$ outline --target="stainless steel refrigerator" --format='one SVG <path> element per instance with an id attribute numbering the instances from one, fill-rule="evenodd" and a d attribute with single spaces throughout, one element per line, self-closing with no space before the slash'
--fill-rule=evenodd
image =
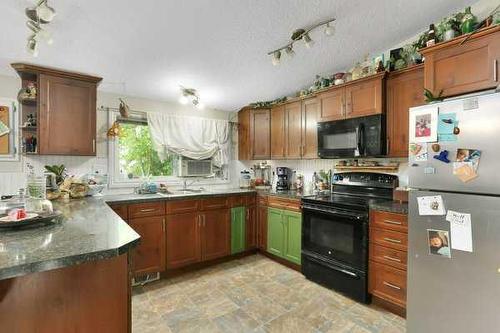
<path id="1" fill-rule="evenodd" d="M 459 129 L 459 134 L 442 138 L 455 141 L 439 141 L 440 152 L 433 152 L 431 143 L 427 144 L 427 162 L 422 155 L 410 153 L 408 174 L 411 191 L 409 197 L 409 234 L 407 303 L 407 333 L 429 332 L 452 333 L 500 332 L 500 93 L 492 93 L 474 97 L 457 99 L 410 109 L 410 119 L 422 111 L 437 108 L 442 117 L 438 121 L 444 121 Z M 418 197 L 441 196 L 446 211 L 450 210 L 470 215 L 472 238 L 472 252 L 454 249 L 454 236 L 450 231 L 450 224 L 445 215 L 419 215 Z M 481 154 L 477 168 L 477 177 L 465 182 L 452 173 L 458 149 L 480 150 Z M 447 243 L 451 256 L 433 253 L 429 237 L 431 229 L 447 231 L 449 235 L 436 242 Z M 450 163 L 446 163 L 433 157 L 446 149 Z M 439 235 L 446 236 L 446 232 Z"/>

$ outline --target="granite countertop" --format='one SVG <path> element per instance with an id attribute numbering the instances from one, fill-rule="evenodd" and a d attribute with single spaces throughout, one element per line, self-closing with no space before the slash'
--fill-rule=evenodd
<path id="1" fill-rule="evenodd" d="M 408 214 L 408 204 L 406 203 L 402 203 L 398 201 L 382 201 L 378 202 L 375 202 L 371 204 L 370 205 L 370 209 L 380 211 L 402 214 Z"/>
<path id="2" fill-rule="evenodd" d="M 257 193 L 261 195 L 274 196 L 287 198 L 292 199 L 300 199 L 304 196 L 307 196 L 301 192 L 291 190 L 287 191 L 283 191 L 265 190 L 258 190 Z"/>
<path id="3" fill-rule="evenodd" d="M 27 229 L 11 230 L 0 230 L 0 280 L 24 275 L 78 264 L 89 261 L 105 259 L 123 254 L 138 243 L 140 236 L 110 208 L 102 198 L 86 198 L 67 202 L 54 202 L 54 208 L 63 212 L 63 217 L 59 223 L 51 225 Z"/>

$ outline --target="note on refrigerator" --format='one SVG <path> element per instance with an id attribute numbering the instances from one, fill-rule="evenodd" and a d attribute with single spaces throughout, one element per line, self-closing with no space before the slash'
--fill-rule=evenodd
<path id="1" fill-rule="evenodd" d="M 471 215 L 467 213 L 463 213 L 450 210 L 449 209 L 446 216 L 446 220 L 450 222 L 451 246 L 453 249 L 470 252 L 473 252 L 472 227 L 471 222 Z"/>
<path id="2" fill-rule="evenodd" d="M 419 210 L 419 215 L 445 215 L 446 213 L 442 196 L 438 195 L 436 196 L 429 196 L 417 197 L 418 208 Z"/>

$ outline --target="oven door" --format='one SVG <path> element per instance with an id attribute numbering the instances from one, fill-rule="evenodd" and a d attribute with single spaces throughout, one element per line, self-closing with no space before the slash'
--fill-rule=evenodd
<path id="1" fill-rule="evenodd" d="M 363 117 L 320 123 L 318 125 L 318 156 L 322 158 L 370 157 L 385 155 L 385 145 L 383 144 L 385 140 L 385 119 L 383 115 L 377 115 L 373 116 Z"/>
<path id="2" fill-rule="evenodd" d="M 305 253 L 312 253 L 318 256 L 344 264 L 361 271 L 366 271 L 367 262 L 368 232 L 368 217 L 366 213 L 362 212 L 349 211 L 316 205 L 304 204 L 303 208 L 302 237 L 302 247 Z"/>

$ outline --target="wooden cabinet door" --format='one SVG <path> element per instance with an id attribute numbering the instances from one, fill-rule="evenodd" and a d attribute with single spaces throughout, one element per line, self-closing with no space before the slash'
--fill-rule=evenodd
<path id="1" fill-rule="evenodd" d="M 387 98 L 386 102 L 387 108 L 387 147 L 388 155 L 392 157 L 408 157 L 409 131 L 409 108 L 425 104 L 424 99 L 423 90 L 424 80 L 423 65 L 395 73 L 390 75 L 387 81 Z"/>
<path id="2" fill-rule="evenodd" d="M 346 118 L 350 118 L 373 115 L 379 114 L 383 112 L 383 90 L 382 77 L 377 77 L 372 79 L 356 83 L 351 84 L 345 87 L 346 109 Z"/>
<path id="3" fill-rule="evenodd" d="M 246 231 L 246 249 L 253 249 L 257 248 L 258 241 L 257 239 L 258 235 L 257 224 L 257 217 L 256 219 L 257 212 L 256 205 L 252 205 L 246 208 L 246 221 L 245 225 Z"/>
<path id="4" fill-rule="evenodd" d="M 318 97 L 320 104 L 319 117 L 318 121 L 328 121 L 344 119 L 345 117 L 345 88 L 334 88 L 326 92 L 319 94 Z"/>
<path id="5" fill-rule="evenodd" d="M 250 120 L 251 124 L 250 125 L 250 142 L 252 154 L 252 159 L 269 159 L 271 155 L 270 138 L 271 138 L 270 109 L 263 109 L 261 110 L 252 110 Z"/>
<path id="6" fill-rule="evenodd" d="M 266 250 L 267 248 L 267 226 L 268 208 L 267 206 L 259 205 L 258 206 L 257 210 L 258 236 L 258 248 L 262 250 Z"/>
<path id="7" fill-rule="evenodd" d="M 285 104 L 285 144 L 286 148 L 285 153 L 286 158 L 291 159 L 300 159 L 302 155 L 302 117 L 301 102 L 296 102 L 292 103 Z"/>
<path id="8" fill-rule="evenodd" d="M 235 207 L 231 209 L 231 254 L 235 254 L 241 252 L 245 250 L 245 238 L 246 212 L 245 207 Z"/>
<path id="9" fill-rule="evenodd" d="M 455 40 L 428 48 L 423 51 L 425 58 L 425 88 L 429 89 L 436 96 L 442 91 L 444 97 L 459 95 L 496 87 L 499 83 L 499 72 L 498 67 L 500 59 L 500 27 L 495 27 L 482 32 L 478 32 L 474 35 L 465 43 L 460 46 L 460 39 Z"/>
<path id="10" fill-rule="evenodd" d="M 202 230 L 201 228 L 202 260 L 206 261 L 226 256 L 230 254 L 230 239 L 231 235 L 230 230 L 230 216 L 229 209 L 221 209 L 219 210 L 215 210 L 203 212 L 201 215 Z"/>
<path id="11" fill-rule="evenodd" d="M 285 237 L 284 258 L 290 261 L 299 265 L 301 264 L 301 230 L 302 220 L 301 215 L 302 214 L 285 210 L 283 212 L 283 216 L 285 228 Z"/>
<path id="12" fill-rule="evenodd" d="M 167 268 L 169 269 L 182 267 L 201 261 L 200 232 L 201 222 L 198 213 L 184 213 L 182 214 L 175 214 L 167 216 L 166 241 L 166 248 Z"/>
<path id="13" fill-rule="evenodd" d="M 281 159 L 285 158 L 285 108 L 284 104 L 279 106 L 275 107 L 271 110 L 271 159 Z"/>
<path id="14" fill-rule="evenodd" d="M 96 84 L 77 80 L 40 74 L 39 81 L 40 102 L 39 123 L 39 153 L 45 155 L 81 155 L 96 156 Z"/>
<path id="15" fill-rule="evenodd" d="M 283 211 L 278 209 L 268 208 L 268 215 L 267 222 L 268 226 L 267 239 L 267 251 L 272 254 L 280 257 L 284 257 L 285 245 L 285 227 L 283 219 Z"/>
<path id="16" fill-rule="evenodd" d="M 154 272 L 160 272 L 165 270 L 165 217 L 159 216 L 153 217 L 143 217 L 130 220 L 129 224 L 141 237 L 139 245 L 132 251 L 132 269 L 135 275 L 139 275 Z"/>
<path id="17" fill-rule="evenodd" d="M 251 160 L 250 135 L 250 109 L 242 109 L 238 114 L 238 160 Z"/>
<path id="18" fill-rule="evenodd" d="M 319 102 L 317 98 L 312 98 L 303 101 L 302 104 L 302 158 L 307 159 L 311 159 L 318 158 L 317 151 L 317 122 L 319 110 Z"/>

